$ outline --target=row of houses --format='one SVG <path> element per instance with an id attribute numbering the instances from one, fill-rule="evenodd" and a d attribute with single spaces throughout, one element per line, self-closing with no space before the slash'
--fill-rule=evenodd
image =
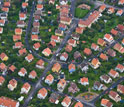
<path id="1" fill-rule="evenodd" d="M 56 93 L 52 93 L 49 98 L 49 102 L 56 104 L 60 103 L 59 102 L 59 98 L 62 97 Z M 39 99 L 45 99 L 47 97 L 48 93 L 48 91 L 44 88 L 43 88 L 39 90 L 37 96 Z M 71 103 L 71 98 L 67 96 L 66 96 L 61 103 L 62 106 L 65 107 L 69 107 Z M 75 107 L 83 107 L 83 104 L 81 102 L 77 102 L 74 106 Z"/>
<path id="2" fill-rule="evenodd" d="M 2 12 L 4 13 L 0 13 L 0 34 L 4 33 L 3 32 L 3 27 L 4 27 L 7 20 L 9 9 L 11 6 L 11 2 L 9 1 L 5 2 L 4 1 L 2 8 Z"/>
<path id="3" fill-rule="evenodd" d="M 121 101 L 121 96 L 119 94 L 124 94 L 124 85 L 119 84 L 117 87 L 117 92 L 116 91 L 110 91 L 108 95 L 111 100 L 115 101 L 117 103 L 117 102 Z M 108 99 L 104 99 L 104 98 L 101 100 L 101 106 L 103 106 L 103 107 L 113 107 L 113 103 L 108 100 Z M 117 92 L 119 92 L 117 93 Z M 120 93 L 118 94 L 118 93 Z"/>
<path id="4" fill-rule="evenodd" d="M 53 35 L 51 36 L 51 40 L 48 44 L 47 46 L 49 47 L 45 49 L 41 52 L 46 56 L 48 56 L 52 53 L 50 48 L 54 48 L 56 45 L 56 43 L 60 43 L 62 39 L 59 37 L 62 37 L 64 34 L 65 30 L 67 30 L 67 25 L 70 25 L 71 24 L 71 20 L 72 20 L 69 16 L 70 6 L 66 3 L 61 3 L 66 1 L 60 1 L 60 5 L 58 5 L 57 4 L 56 9 L 59 9 L 60 13 L 60 21 L 58 29 L 55 30 L 55 35 Z M 63 55 L 65 55 L 64 53 Z"/>
<path id="5" fill-rule="evenodd" d="M 18 84 L 17 80 L 13 79 L 11 79 L 8 84 L 7 86 L 10 91 L 14 91 L 15 88 L 17 88 L 17 84 Z M 31 86 L 27 81 L 26 83 L 24 83 L 21 89 L 21 92 L 19 93 L 24 94 L 28 94 L 29 90 L 30 92 Z M 5 82 L 5 78 L 2 76 L 0 76 L 0 85 L 1 87 L 4 83 Z"/>

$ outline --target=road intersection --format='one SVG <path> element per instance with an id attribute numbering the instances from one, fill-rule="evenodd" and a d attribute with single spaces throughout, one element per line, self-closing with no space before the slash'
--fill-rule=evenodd
<path id="1" fill-rule="evenodd" d="M 64 39 L 63 39 L 55 53 L 51 58 L 50 60 L 43 57 L 39 55 L 34 51 L 31 48 L 29 44 L 29 43 L 28 39 L 29 41 L 28 35 L 30 34 L 31 24 L 31 23 L 33 19 L 33 15 L 35 8 L 36 4 L 35 0 L 32 4 L 32 10 L 30 14 L 30 17 L 28 22 L 28 26 L 26 30 L 25 41 L 27 49 L 36 57 L 45 61 L 46 62 L 48 62 L 48 64 L 44 71 L 39 79 L 34 85 L 28 96 L 24 101 L 24 105 L 21 107 L 27 107 L 30 101 L 34 96 L 39 89 L 45 86 L 42 85 L 44 78 L 45 77 L 46 77 L 48 71 L 51 70 L 52 67 L 55 62 L 57 62 L 57 54 L 60 54 L 61 51 L 67 42 L 69 38 L 70 38 L 73 31 L 74 31 L 78 24 L 79 19 L 74 18 L 74 14 L 75 8 L 76 0 L 71 0 L 71 5 L 70 14 L 73 19 L 69 29 L 66 31 Z M 108 91 L 110 91 L 113 87 L 117 86 L 120 82 L 124 81 L 124 77 L 121 78 L 113 84 L 106 90 L 104 91 L 98 96 L 90 102 L 83 101 L 72 96 L 69 96 L 68 94 L 69 97 L 76 101 L 80 101 L 81 102 L 87 107 L 95 107 L 94 104 L 96 101 Z M 112 47 L 117 43 L 123 39 L 124 37 L 124 35 L 121 35 L 119 39 L 115 41 L 107 47 L 105 48 L 96 55 L 95 56 L 91 56 L 91 57 L 87 59 L 82 61 L 81 63 L 77 63 L 77 65 L 80 65 L 82 63 L 88 63 L 89 60 L 93 60 L 92 59 L 97 57 L 102 53 L 106 51 Z M 54 90 L 50 87 L 44 87 L 47 89 L 51 90 L 53 92 L 60 94 L 62 96 L 67 96 L 67 95 L 67 94 L 61 93 L 58 91 Z M 97 1 L 94 2 L 97 5 L 101 5 L 104 3 Z M 66 64 L 68 63 L 60 62 L 60 64 Z M 108 4 L 107 7 L 110 7 Z M 93 0 L 91 1 L 93 2 Z"/>

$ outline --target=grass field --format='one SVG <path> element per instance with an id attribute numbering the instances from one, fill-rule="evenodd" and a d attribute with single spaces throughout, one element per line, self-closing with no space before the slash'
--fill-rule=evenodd
<path id="1" fill-rule="evenodd" d="M 80 18 L 84 18 L 82 17 L 86 16 L 89 11 L 90 10 L 87 10 L 83 9 L 77 8 L 75 10 L 75 17 Z"/>

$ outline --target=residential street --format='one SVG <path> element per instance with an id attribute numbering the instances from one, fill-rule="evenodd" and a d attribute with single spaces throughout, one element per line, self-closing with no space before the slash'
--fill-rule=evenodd
<path id="1" fill-rule="evenodd" d="M 32 5 L 32 9 L 30 15 L 27 28 L 26 30 L 25 41 L 26 46 L 28 51 L 36 57 L 45 61 L 46 62 L 50 61 L 48 59 L 43 57 L 39 55 L 34 51 L 31 49 L 30 45 L 28 40 L 31 39 L 29 37 L 30 33 L 29 33 L 31 29 L 31 25 L 33 17 L 34 9 L 35 11 L 36 2 L 34 1 Z"/>
<path id="2" fill-rule="evenodd" d="M 106 90 L 99 94 L 99 96 L 98 96 L 89 103 L 91 103 L 96 104 L 94 103 L 102 97 L 102 96 L 106 94 L 106 92 L 108 92 L 112 89 L 114 88 L 120 83 L 124 81 L 124 77 L 121 78 L 114 83 L 108 88 Z"/>
<path id="3" fill-rule="evenodd" d="M 31 23 L 33 19 L 33 15 L 35 8 L 36 4 L 34 0 L 33 4 L 32 9 L 29 20 L 27 29 L 26 30 L 25 41 L 27 48 L 29 51 L 31 53 L 36 57 L 45 61 L 46 62 L 48 62 L 48 64 L 44 71 L 37 82 L 34 85 L 29 93 L 28 97 L 24 100 L 24 105 L 21 107 L 27 107 L 30 101 L 41 87 L 44 87 L 42 84 L 43 81 L 46 76 L 48 71 L 51 70 L 51 69 L 53 65 L 56 62 L 57 56 L 58 53 L 59 55 L 61 51 L 66 44 L 68 40 L 71 36 L 72 32 L 74 31 L 78 24 L 78 22 L 79 20 L 74 18 L 73 19 L 69 29 L 66 31 L 65 36 L 61 43 L 60 44 L 60 45 L 53 56 L 52 56 L 50 60 L 39 55 L 34 51 L 31 48 L 28 40 L 29 40 L 28 34 L 29 36 L 31 28 Z M 95 99 L 88 103 L 88 102 L 80 100 L 72 96 L 70 96 L 73 100 L 82 102 L 86 107 L 95 107 L 94 104 L 96 101 L 108 91 L 110 91 L 113 87 L 117 86 L 120 82 L 124 81 L 124 77 L 123 77 L 120 79 L 106 90 L 104 91 L 97 97 Z M 82 61 L 82 63 L 88 63 L 89 59 L 90 61 L 94 58 L 97 58 L 100 54 L 108 50 L 108 49 L 113 47 L 113 46 L 124 38 L 124 35 L 121 35 L 119 39 L 116 40 L 110 45 L 105 48 L 96 55 L 94 57 L 94 55 L 87 59 Z M 76 0 L 71 0 L 71 5 L 70 14 L 72 14 L 72 17 L 74 17 L 74 13 L 75 9 Z M 61 96 L 65 96 L 68 94 L 61 93 L 52 89 L 49 87 L 45 87 L 46 88 L 61 95 Z M 98 6 L 102 4 L 102 2 L 100 2 L 97 1 L 93 3 Z M 107 7 L 110 7 L 108 4 Z M 80 65 L 81 63 L 80 64 L 76 64 L 76 65 Z M 63 63 L 66 64 L 68 63 Z"/>

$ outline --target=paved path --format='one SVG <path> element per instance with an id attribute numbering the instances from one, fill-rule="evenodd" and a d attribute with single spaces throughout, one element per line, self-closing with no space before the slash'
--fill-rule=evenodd
<path id="1" fill-rule="evenodd" d="M 121 78 L 114 83 L 108 88 L 106 90 L 99 94 L 99 96 L 98 96 L 94 99 L 91 101 L 89 102 L 92 103 L 94 104 L 97 100 L 99 100 L 104 94 L 105 96 L 106 92 L 108 92 L 112 89 L 114 88 L 119 84 L 124 81 L 124 77 Z"/>

